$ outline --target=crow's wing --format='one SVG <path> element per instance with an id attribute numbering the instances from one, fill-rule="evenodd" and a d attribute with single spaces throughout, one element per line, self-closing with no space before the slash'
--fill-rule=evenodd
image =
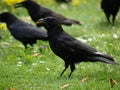
<path id="1" fill-rule="evenodd" d="M 95 49 L 88 45 L 82 42 L 75 39 L 66 33 L 65 32 L 61 34 L 57 40 L 56 45 L 57 48 L 60 49 L 65 52 L 76 54 L 80 54 L 85 55 L 83 54 L 87 55 L 85 54 L 90 55 L 94 54 L 94 52 L 97 52 L 96 49 Z"/>
<path id="2" fill-rule="evenodd" d="M 58 14 L 55 12 L 51 10 L 41 6 L 40 7 L 39 11 L 40 9 L 40 15 L 44 17 L 49 16 L 55 17 L 56 18 L 62 20 L 66 19 L 66 18 L 59 14 Z"/>
<path id="3" fill-rule="evenodd" d="M 65 20 L 67 19 L 63 16 L 59 14 L 53 12 L 52 14 L 51 12 L 51 16 L 55 17 L 57 19 L 63 21 L 61 20 Z"/>
<path id="4" fill-rule="evenodd" d="M 43 18 L 48 16 L 52 16 L 52 13 L 55 13 L 53 11 L 47 8 L 40 6 L 39 11 L 39 15 Z"/>
<path id="5" fill-rule="evenodd" d="M 60 21 L 61 24 L 69 25 L 74 24 L 78 24 L 79 26 L 80 22 L 75 20 L 69 19 L 60 14 L 57 13 L 51 10 L 44 7 L 40 6 L 39 10 L 38 14 L 39 12 L 39 16 L 36 16 L 40 18 L 38 19 L 48 17 L 53 17 Z"/>
<path id="6" fill-rule="evenodd" d="M 47 37 L 47 32 L 43 30 L 41 30 L 38 28 L 34 26 L 27 24 L 23 24 L 22 21 L 20 25 L 20 21 L 18 25 L 18 23 L 16 24 L 12 24 L 9 28 L 10 31 L 13 36 L 20 39 L 21 38 L 42 38 Z"/>

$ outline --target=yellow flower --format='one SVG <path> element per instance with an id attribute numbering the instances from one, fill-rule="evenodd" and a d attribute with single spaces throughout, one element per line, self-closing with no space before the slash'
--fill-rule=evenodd
<path id="1" fill-rule="evenodd" d="M 74 6 L 80 5 L 80 0 L 72 0 L 72 5 L 76 5 Z"/>
<path id="2" fill-rule="evenodd" d="M 24 1 L 22 0 L 3 0 L 7 5 L 11 6 L 16 3 L 19 2 Z"/>
<path id="3" fill-rule="evenodd" d="M 6 24 L 4 23 L 0 23 L 0 29 L 7 30 Z"/>
<path id="4" fill-rule="evenodd" d="M 83 0 L 83 4 L 86 4 L 88 2 L 85 0 Z"/>

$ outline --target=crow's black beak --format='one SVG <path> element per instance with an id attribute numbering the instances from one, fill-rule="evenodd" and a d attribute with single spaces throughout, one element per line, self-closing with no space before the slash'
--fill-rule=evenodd
<path id="1" fill-rule="evenodd" d="M 22 3 L 16 3 L 15 5 L 14 3 L 14 8 L 18 8 L 23 6 Z"/>
<path id="2" fill-rule="evenodd" d="M 44 19 L 39 19 L 36 23 L 36 25 L 40 27 L 40 26 L 44 26 L 45 24 L 45 23 Z"/>

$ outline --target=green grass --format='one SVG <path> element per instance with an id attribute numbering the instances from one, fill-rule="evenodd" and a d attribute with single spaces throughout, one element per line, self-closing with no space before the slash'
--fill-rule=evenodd
<path id="1" fill-rule="evenodd" d="M 119 66 L 115 66 L 109 65 L 102 63 L 84 63 L 78 64 L 76 65 L 76 69 L 72 75 L 70 79 L 67 78 L 70 71 L 69 69 L 66 71 L 62 77 L 59 77 L 59 75 L 64 68 L 64 64 L 63 60 L 58 57 L 51 51 L 48 43 L 40 41 L 35 45 L 34 45 L 33 49 L 28 49 L 25 53 L 25 50 L 21 43 L 13 38 L 7 30 L 1 29 L 0 28 L 0 33 L 3 37 L 4 38 L 0 40 L 0 90 L 54 90 L 60 90 L 60 87 L 65 85 L 67 84 L 69 85 L 63 89 L 68 90 L 119 90 L 120 88 L 120 68 Z M 82 4 L 79 6 L 66 5 L 68 9 L 63 9 L 60 5 L 56 4 L 55 5 L 51 5 L 45 6 L 67 17 L 76 19 L 80 21 L 84 24 L 81 26 L 75 26 L 75 25 L 71 27 L 63 26 L 64 30 L 74 37 L 77 38 L 81 38 L 87 40 L 92 39 L 92 41 L 88 41 L 85 43 L 89 44 L 101 52 L 106 53 L 114 57 L 116 61 L 116 62 L 120 63 L 120 27 L 119 22 L 120 24 L 119 18 L 120 20 L 120 12 L 116 18 L 116 22 L 114 27 L 108 24 L 107 23 L 104 13 L 102 11 L 99 6 L 100 0 L 96 1 L 92 0 L 88 0 L 86 4 Z M 15 11 L 14 10 L 14 14 L 20 18 L 28 15 L 25 9 L 22 8 Z M 114 79 L 117 83 L 112 89 L 109 83 L 109 78 L 110 78 Z M 86 77 L 88 77 L 87 81 L 84 82 L 86 83 L 82 83 L 82 79 Z M 115 33 L 118 37 L 119 38 L 114 38 L 113 36 Z M 38 56 L 32 56 L 36 53 L 40 53 L 39 54 Z M 45 46 L 45 48 L 38 48 L 41 46 Z M 32 21 L 30 23 L 34 24 Z"/>

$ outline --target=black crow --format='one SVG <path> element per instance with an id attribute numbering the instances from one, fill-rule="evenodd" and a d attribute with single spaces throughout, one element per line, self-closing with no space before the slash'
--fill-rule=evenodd
<path id="1" fill-rule="evenodd" d="M 120 0 L 102 0 L 101 3 L 101 7 L 103 10 L 109 23 L 114 25 L 115 19 L 117 14 L 119 10 L 120 4 Z M 112 21 L 111 23 L 110 16 L 112 16 Z"/>
<path id="2" fill-rule="evenodd" d="M 39 19 L 44 18 L 50 16 L 54 17 L 59 20 L 61 24 L 68 25 L 69 26 L 73 24 L 81 25 L 81 23 L 80 22 L 75 20 L 69 19 L 61 15 L 56 13 L 51 10 L 44 7 L 31 0 L 27 1 L 24 1 L 20 3 L 17 3 L 13 6 L 15 6 L 15 8 L 21 7 L 25 7 L 28 11 L 29 14 L 34 22 L 37 22 Z"/>
<path id="3" fill-rule="evenodd" d="M 51 48 L 54 53 L 58 56 L 64 60 L 65 64 L 65 68 L 60 75 L 61 75 L 65 72 L 69 65 L 71 70 L 71 71 L 69 75 L 69 78 L 75 69 L 75 65 L 76 63 L 85 62 L 89 62 L 87 61 L 93 62 L 97 62 L 97 61 L 106 63 L 111 64 L 117 64 L 111 56 L 97 52 L 97 50 L 86 44 L 82 42 L 77 40 L 78 39 L 75 39 L 64 31 L 60 24 L 60 22 L 56 19 L 52 17 L 48 17 L 44 19 L 42 19 L 35 23 L 38 23 L 42 25 L 47 29 L 48 35 L 48 40 Z"/>
<path id="4" fill-rule="evenodd" d="M 36 40 L 44 40 L 44 41 L 48 40 L 47 32 L 36 27 L 31 25 L 32 24 L 30 24 L 26 22 L 24 22 L 16 17 L 12 14 L 8 12 L 4 12 L 0 14 L 0 22 L 5 22 L 7 25 L 7 27 L 10 32 L 13 36 L 14 38 L 22 42 L 22 43 L 25 47 L 26 48 L 27 48 L 27 44 L 30 44 L 32 46 L 35 42 L 36 44 Z"/>

